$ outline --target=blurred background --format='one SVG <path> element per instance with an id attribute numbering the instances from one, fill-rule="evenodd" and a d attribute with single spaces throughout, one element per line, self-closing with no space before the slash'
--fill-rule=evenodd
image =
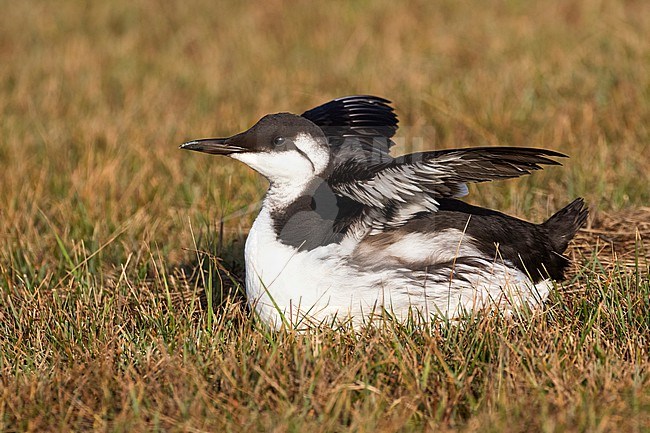
<path id="1" fill-rule="evenodd" d="M 649 325 L 648 240 L 650 226 L 650 0 L 548 0 L 297 1 L 25 0 L 3 2 L 0 17 L 0 431 L 372 431 L 633 431 L 650 425 L 648 346 Z M 593 220 L 571 245 L 572 270 L 541 313 L 512 320 L 490 315 L 449 327 L 383 329 L 365 334 L 326 329 L 311 333 L 268 333 L 236 296 L 225 296 L 243 274 L 242 246 L 266 187 L 265 180 L 237 161 L 178 150 L 181 142 L 200 137 L 230 135 L 247 128 L 268 112 L 300 112 L 334 98 L 361 92 L 392 99 L 401 121 L 396 154 L 413 150 L 502 145 L 544 147 L 570 155 L 562 167 L 552 167 L 520 179 L 471 186 L 467 200 L 539 223 L 578 195 L 587 198 Z"/>
<path id="2" fill-rule="evenodd" d="M 169 263 L 182 260 L 193 246 L 192 236 L 211 231 L 222 217 L 225 232 L 238 237 L 248 229 L 266 185 L 263 179 L 236 161 L 179 151 L 177 145 L 192 138 L 227 135 L 246 129 L 265 113 L 285 111 L 300 112 L 336 97 L 358 93 L 380 95 L 393 101 L 401 121 L 397 153 L 418 149 L 495 145 L 547 147 L 570 155 L 561 168 L 551 168 L 522 179 L 472 187 L 468 200 L 539 222 L 577 195 L 585 196 L 594 211 L 638 207 L 649 203 L 650 47 L 650 3 L 645 1 L 557 0 L 534 2 L 512 0 L 477 2 L 467 0 L 394 2 L 389 0 L 344 2 L 278 1 L 251 2 L 194 0 L 175 2 L 152 0 L 97 2 L 35 0 L 6 3 L 0 21 L 0 249 L 3 261 L 62 266 L 45 258 L 60 251 L 60 243 L 94 252 L 107 243 L 99 255 L 114 265 L 154 244 Z M 10 251 L 24 250 L 20 258 Z"/>

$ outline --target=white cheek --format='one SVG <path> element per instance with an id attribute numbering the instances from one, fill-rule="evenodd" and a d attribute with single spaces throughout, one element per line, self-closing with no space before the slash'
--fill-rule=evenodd
<path id="1" fill-rule="evenodd" d="M 320 174 L 327 168 L 329 161 L 329 151 L 323 147 L 323 143 L 319 143 L 319 141 L 306 134 L 297 134 L 294 142 L 297 148 L 301 150 L 304 154 L 308 155 L 314 168 L 316 174 Z"/>
<path id="2" fill-rule="evenodd" d="M 264 176 L 270 181 L 276 183 L 280 182 L 285 183 L 294 179 L 298 179 L 303 182 L 314 177 L 314 169 L 311 163 L 302 156 L 299 152 L 294 150 L 276 153 L 265 152 L 261 153 L 240 153 L 232 154 L 231 157 L 246 164 Z"/>

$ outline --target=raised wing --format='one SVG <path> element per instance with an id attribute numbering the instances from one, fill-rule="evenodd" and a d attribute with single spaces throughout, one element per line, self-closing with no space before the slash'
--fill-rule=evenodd
<path id="1" fill-rule="evenodd" d="M 379 97 L 367 95 L 359 95 L 339 98 L 309 110 L 301 115 L 320 127 L 328 138 L 335 159 L 339 163 L 352 159 L 360 161 L 379 163 L 391 160 L 389 152 L 394 143 L 390 138 L 393 137 L 398 127 L 398 119 L 388 100 Z"/>
<path id="2" fill-rule="evenodd" d="M 456 149 L 416 153 L 402 156 L 380 164 L 361 164 L 351 160 L 337 166 L 328 181 L 333 191 L 348 197 L 374 209 L 372 225 L 376 227 L 399 226 L 419 212 L 432 212 L 437 210 L 438 206 L 437 198 L 461 197 L 468 194 L 467 183 L 519 177 L 540 169 L 545 165 L 561 165 L 551 157 L 566 157 L 560 153 L 544 149 L 509 147 L 483 147 L 479 148 Z"/>

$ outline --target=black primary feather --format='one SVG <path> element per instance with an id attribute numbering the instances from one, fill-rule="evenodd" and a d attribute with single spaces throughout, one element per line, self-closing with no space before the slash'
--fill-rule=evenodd
<path id="1" fill-rule="evenodd" d="M 366 95 L 357 95 L 339 98 L 304 112 L 302 116 L 320 127 L 327 138 L 332 151 L 334 166 L 351 159 L 359 161 L 379 163 L 392 160 L 389 152 L 394 143 L 390 138 L 393 137 L 398 128 L 398 119 L 388 99 Z"/>

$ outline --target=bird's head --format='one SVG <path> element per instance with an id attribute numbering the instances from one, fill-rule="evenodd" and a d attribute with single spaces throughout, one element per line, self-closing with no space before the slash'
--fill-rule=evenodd
<path id="1" fill-rule="evenodd" d="M 183 149 L 219 155 L 225 155 L 243 162 L 264 176 L 273 184 L 304 182 L 324 175 L 330 160 L 330 153 L 326 138 L 321 129 L 309 120 L 303 117 L 288 113 L 279 113 L 264 116 L 248 130 L 227 138 L 215 138 L 190 141 L 179 147 Z"/>

